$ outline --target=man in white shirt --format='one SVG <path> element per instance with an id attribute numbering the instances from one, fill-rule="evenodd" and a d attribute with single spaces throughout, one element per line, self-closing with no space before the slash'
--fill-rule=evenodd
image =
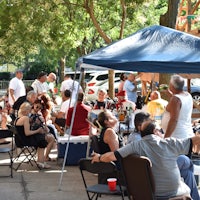
<path id="1" fill-rule="evenodd" d="M 26 93 L 24 84 L 22 80 L 23 76 L 23 71 L 19 69 L 18 69 L 15 74 L 15 77 L 11 79 L 10 83 L 9 84 L 9 104 L 12 106 L 16 100 L 20 97 L 25 95 Z"/>
<path id="2" fill-rule="evenodd" d="M 62 94 L 66 89 L 67 89 L 71 91 L 72 93 L 71 98 L 72 102 L 75 102 L 76 100 L 76 94 L 80 92 L 83 92 L 82 88 L 78 82 L 74 80 L 72 80 L 70 75 L 66 74 L 64 78 L 64 80 L 61 84 L 60 90 Z"/>
<path id="3" fill-rule="evenodd" d="M 38 74 L 38 75 L 34 82 L 33 82 L 31 86 L 32 86 L 34 90 L 37 94 L 39 96 L 47 93 L 47 89 L 44 83 L 46 82 L 47 78 L 47 73 L 42 71 Z"/>
<path id="4" fill-rule="evenodd" d="M 52 115 L 53 117 L 51 118 L 53 123 L 59 132 L 62 134 L 64 130 L 63 129 L 65 126 L 67 116 L 68 112 L 68 110 L 69 108 L 75 106 L 71 103 L 73 102 L 70 102 L 71 92 L 70 90 L 65 90 L 62 94 L 62 101 L 63 101 L 61 105 L 60 111 L 56 113 L 53 113 Z"/>

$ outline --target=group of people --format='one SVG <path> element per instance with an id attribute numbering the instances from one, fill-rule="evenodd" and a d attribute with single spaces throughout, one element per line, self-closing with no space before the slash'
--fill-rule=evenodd
<path id="1" fill-rule="evenodd" d="M 117 133 L 116 128 L 118 121 L 113 111 L 113 103 L 107 97 L 107 91 L 100 88 L 98 92 L 97 100 L 91 104 L 86 105 L 82 88 L 77 81 L 73 81 L 67 74 L 61 85 L 60 89 L 62 101 L 59 111 L 54 111 L 55 96 L 53 86 L 56 76 L 53 72 L 47 75 L 45 72 L 40 72 L 37 78 L 30 87 L 25 87 L 22 80 L 23 76 L 23 72 L 18 70 L 15 77 L 10 81 L 8 92 L 9 114 L 13 115 L 13 120 L 17 129 L 22 135 L 24 141 L 36 147 L 38 154 L 38 165 L 43 168 L 51 167 L 46 162 L 50 160 L 49 154 L 56 141 L 56 132 L 64 133 L 65 129 L 73 125 L 71 134 L 75 136 L 80 135 L 88 135 L 90 130 L 90 123 L 88 121 L 88 115 L 94 109 L 101 110 L 94 122 L 100 136 L 99 142 L 100 152 L 93 154 L 92 162 L 104 162 L 115 161 L 130 154 L 136 154 L 150 158 L 152 165 L 152 169 L 156 184 L 156 195 L 160 197 L 170 197 L 187 193 L 195 200 L 200 200 L 193 172 L 193 164 L 188 155 L 192 152 L 192 147 L 200 146 L 200 137 L 194 135 L 192 127 L 191 118 L 193 106 L 193 101 L 191 95 L 187 92 L 183 91 L 184 79 L 178 75 L 173 75 L 170 80 L 169 87 L 166 92 L 170 97 L 169 103 L 162 99 L 158 91 L 153 91 L 150 96 L 151 100 L 148 104 L 145 111 L 136 112 L 137 89 L 136 76 L 131 73 L 127 76 L 122 73 L 119 89 L 117 96 L 118 100 L 115 104 L 114 108 L 118 110 L 122 109 L 125 110 L 130 109 L 134 111 L 135 115 L 134 121 L 135 131 L 128 136 L 127 144 L 124 144 L 123 138 Z M 73 119 L 72 117 L 74 108 L 76 111 Z M 181 181 L 181 175 L 184 180 L 184 182 Z"/>
<path id="2" fill-rule="evenodd" d="M 92 162 L 104 162 L 117 161 L 130 154 L 134 154 L 142 156 L 146 156 L 152 161 L 152 169 L 156 185 L 156 196 L 169 198 L 174 196 L 186 194 L 189 195 L 196 200 L 200 199 L 195 178 L 193 172 L 194 166 L 190 158 L 193 148 L 200 145 L 200 136 L 194 134 L 192 127 L 191 114 L 192 116 L 193 102 L 192 97 L 188 92 L 184 91 L 183 92 L 184 80 L 180 75 L 173 75 L 170 80 L 169 87 L 165 92 L 170 96 L 169 102 L 162 99 L 159 92 L 157 91 L 152 92 L 151 97 L 152 100 L 148 103 L 145 111 L 135 112 L 134 124 L 135 126 L 135 131 L 129 135 L 127 144 L 122 145 L 119 135 L 114 131 L 117 123 L 117 120 L 110 111 L 104 111 L 99 114 L 97 120 L 101 127 L 100 132 L 100 152 L 93 154 Z M 184 181 L 180 178 L 182 177 Z"/>

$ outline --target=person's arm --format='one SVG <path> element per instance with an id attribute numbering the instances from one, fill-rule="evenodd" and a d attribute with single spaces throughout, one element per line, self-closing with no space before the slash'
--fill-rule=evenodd
<path id="1" fill-rule="evenodd" d="M 8 90 L 10 91 L 10 95 L 13 101 L 14 102 L 15 102 L 14 91 L 13 89 Z"/>
<path id="2" fill-rule="evenodd" d="M 114 152 L 108 152 L 106 153 L 101 155 L 97 153 L 93 153 L 92 158 L 92 163 L 97 162 L 107 162 L 116 161 L 117 160 L 115 156 Z"/>
<path id="3" fill-rule="evenodd" d="M 70 127 L 71 121 L 73 110 L 74 109 L 69 109 L 67 114 L 66 125 L 68 127 Z"/>
<path id="4" fill-rule="evenodd" d="M 44 133 L 43 128 L 40 128 L 36 130 L 30 130 L 30 126 L 29 119 L 28 117 L 24 117 L 23 125 L 24 127 L 25 135 L 28 136 L 33 135 L 39 133 L 43 133 L 43 131 Z"/>
<path id="5" fill-rule="evenodd" d="M 180 111 L 181 107 L 181 103 L 180 99 L 174 96 L 170 99 L 169 105 L 168 103 L 166 110 L 170 113 L 170 117 L 164 137 L 167 138 L 167 137 L 171 137 L 172 134 L 176 127 Z"/>

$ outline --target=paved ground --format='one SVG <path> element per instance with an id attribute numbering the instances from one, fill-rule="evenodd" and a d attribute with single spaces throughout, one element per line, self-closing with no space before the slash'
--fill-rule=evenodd
<path id="1" fill-rule="evenodd" d="M 66 166 L 63 175 L 63 179 L 60 185 L 60 181 L 62 165 L 55 162 L 48 162 L 53 168 L 46 170 L 38 170 L 36 166 L 33 166 L 25 164 L 16 172 L 15 170 L 13 178 L 8 177 L 4 178 L 0 178 L 0 200 L 86 200 L 88 199 L 86 194 L 78 167 L 79 166 Z M 0 175 L 7 173 L 9 173 L 7 167 L 0 167 Z M 88 175 L 89 180 L 92 182 L 96 181 L 97 177 L 94 175 Z M 115 199 L 117 200 L 121 198 L 117 197 L 113 197 L 103 196 L 102 199 L 106 199 L 110 200 Z M 0 157 L 0 162 L 7 162 L 4 155 L 3 157 Z M 56 155 L 56 151 L 51 154 L 52 157 Z"/>

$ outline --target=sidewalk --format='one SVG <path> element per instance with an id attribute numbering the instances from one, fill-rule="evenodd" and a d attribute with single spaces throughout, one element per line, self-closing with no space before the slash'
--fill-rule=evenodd
<path id="1" fill-rule="evenodd" d="M 17 172 L 14 169 L 13 174 L 13 178 L 8 177 L 4 178 L 0 178 L 0 199 L 3 200 L 88 200 L 84 187 L 80 172 L 78 166 L 66 166 L 63 174 L 63 178 L 61 186 L 59 191 L 59 185 L 61 174 L 62 166 L 56 162 L 48 162 L 53 168 L 45 170 L 40 170 L 35 166 L 28 165 L 24 163 Z M 0 167 L 0 175 L 3 174 L 9 173 L 8 167 Z M 119 197 L 102 196 L 102 199 L 109 200 L 116 199 L 114 200 L 122 199 Z M 98 178 L 91 174 L 89 177 L 92 183 Z M 3 159 L 1 155 L 0 160 L 2 163 Z M 54 154 L 55 157 L 55 151 Z"/>

